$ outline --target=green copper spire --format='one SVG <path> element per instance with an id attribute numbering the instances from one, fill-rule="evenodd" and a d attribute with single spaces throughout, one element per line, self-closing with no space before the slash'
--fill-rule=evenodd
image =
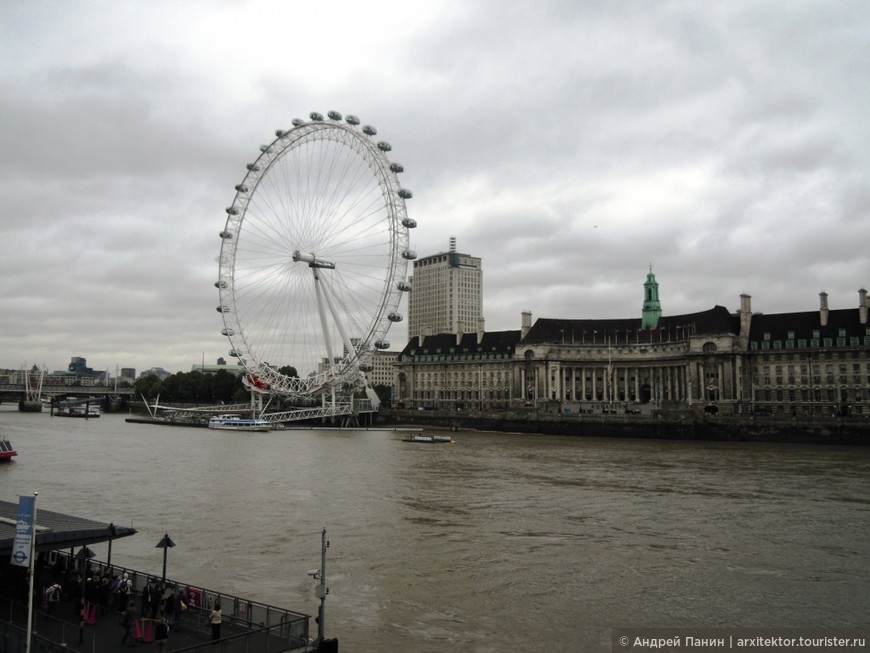
<path id="1" fill-rule="evenodd" d="M 645 330 L 656 329 L 662 313 L 658 290 L 658 284 L 652 270 L 652 264 L 650 268 L 644 287 L 644 297 L 641 328 Z"/>

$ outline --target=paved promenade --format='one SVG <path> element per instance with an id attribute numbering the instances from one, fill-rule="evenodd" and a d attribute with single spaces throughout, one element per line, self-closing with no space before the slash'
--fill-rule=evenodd
<path id="1" fill-rule="evenodd" d="M 66 650 L 87 653 L 114 653 L 133 649 L 144 652 L 157 650 L 153 638 L 153 620 L 140 620 L 140 640 L 131 645 L 120 643 L 125 631 L 120 623 L 120 613 L 98 614 L 93 624 L 82 624 L 74 612 L 72 599 L 65 599 L 53 607 L 52 614 L 48 617 L 41 606 L 33 612 L 33 650 L 42 651 Z M 221 629 L 221 639 L 213 643 L 210 626 L 205 622 L 209 611 L 190 609 L 184 613 L 180 624 L 171 629 L 166 648 L 167 652 L 203 650 L 224 653 L 282 653 L 290 650 L 300 653 L 307 648 L 288 648 L 286 640 L 247 625 L 224 617 Z M 15 626 L 26 629 L 26 611 L 21 603 L 10 604 L 6 599 L 0 599 L 0 607 L 4 620 L 9 616 Z M 45 646 L 43 638 L 59 646 L 55 649 Z M 11 651 L 25 650 L 23 646 L 5 649 Z M 10 632 L 5 634 L 8 647 Z M 15 632 L 13 640 L 20 636 Z"/>

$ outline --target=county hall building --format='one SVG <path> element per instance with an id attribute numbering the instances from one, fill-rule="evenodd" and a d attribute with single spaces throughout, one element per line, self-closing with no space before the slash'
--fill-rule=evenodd
<path id="1" fill-rule="evenodd" d="M 719 305 L 702 312 L 679 315 L 664 315 L 655 276 L 651 269 L 643 286 L 643 300 L 638 317 L 621 319 L 532 319 L 531 313 L 522 313 L 520 330 L 495 332 L 475 331 L 427 334 L 419 328 L 396 358 L 393 397 L 395 408 L 448 411 L 492 411 L 542 409 L 563 414 L 651 414 L 658 409 L 723 414 L 802 416 L 870 416 L 870 329 L 866 290 L 859 290 L 856 308 L 829 309 L 825 292 L 820 294 L 819 310 L 777 314 L 753 313 L 750 295 L 740 295 L 740 307 L 735 313 Z"/>

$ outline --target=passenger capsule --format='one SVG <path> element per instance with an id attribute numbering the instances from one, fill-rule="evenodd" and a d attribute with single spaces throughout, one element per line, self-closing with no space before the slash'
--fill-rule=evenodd
<path id="1" fill-rule="evenodd" d="M 384 141 L 381 141 L 377 143 L 377 147 L 382 151 L 387 152 L 391 151 L 391 146 L 388 142 Z"/>
<path id="2" fill-rule="evenodd" d="M 411 218 L 407 217 L 406 217 L 402 219 L 402 225 L 409 229 L 414 228 L 416 228 L 417 224 L 415 220 Z"/>
<path id="3" fill-rule="evenodd" d="M 260 149 L 260 151 L 265 153 L 271 151 L 271 146 L 269 145 L 261 145 L 259 149 Z"/>
<path id="4" fill-rule="evenodd" d="M 228 313 L 230 312 L 230 308 L 226 305 L 221 305 L 223 306 L 219 306 L 216 308 L 217 312 L 222 313 Z"/>
<path id="5" fill-rule="evenodd" d="M 404 168 L 402 164 L 394 162 L 390 164 L 390 170 L 395 173 L 400 173 L 404 172 Z"/>
<path id="6" fill-rule="evenodd" d="M 230 215 L 238 215 L 239 213 L 238 209 L 235 209 L 237 208 L 231 206 L 231 207 L 226 208 L 226 213 Z"/>
<path id="7" fill-rule="evenodd" d="M 240 193 L 248 193 L 249 189 L 247 186 L 240 184 L 235 186 L 235 190 Z"/>
<path id="8" fill-rule="evenodd" d="M 393 312 L 392 312 L 388 314 L 388 320 L 392 322 L 400 322 L 403 320 L 403 316 L 400 314 Z"/>
<path id="9" fill-rule="evenodd" d="M 340 121 L 342 118 L 342 114 L 336 111 L 329 111 L 327 115 L 332 120 Z"/>
<path id="10" fill-rule="evenodd" d="M 407 260 L 413 260 L 417 258 L 417 255 L 415 251 L 411 250 L 404 250 L 401 255 Z"/>
<path id="11" fill-rule="evenodd" d="M 355 126 L 360 124 L 360 120 L 357 116 L 353 115 L 347 115 L 345 119 L 348 124 Z"/>
<path id="12" fill-rule="evenodd" d="M 323 121 L 323 115 L 318 112 L 311 112 L 309 115 L 312 121 Z"/>
<path id="13" fill-rule="evenodd" d="M 224 336 L 233 336 L 235 332 L 231 329 L 225 328 L 221 330 L 221 334 Z"/>
<path id="14" fill-rule="evenodd" d="M 363 362 L 364 363 L 360 363 L 358 367 L 360 371 L 361 371 L 365 373 L 371 372 L 373 370 L 373 366 L 371 363 Z"/>
<path id="15" fill-rule="evenodd" d="M 377 340 L 374 344 L 375 348 L 380 349 L 389 349 L 390 345 L 389 341 L 383 340 Z"/>
<path id="16" fill-rule="evenodd" d="M 369 125 L 365 125 L 362 129 L 363 133 L 364 133 L 370 136 L 373 136 L 377 134 L 377 131 L 375 127 Z"/>
<path id="17" fill-rule="evenodd" d="M 282 138 L 288 133 L 284 130 L 280 129 L 275 131 L 275 134 L 277 138 Z"/>
<path id="18" fill-rule="evenodd" d="M 229 356 L 238 358 L 240 356 L 238 352 L 235 350 L 231 350 L 228 352 Z"/>
<path id="19" fill-rule="evenodd" d="M 230 232 L 226 230 L 222 231 L 219 235 L 222 239 L 224 239 L 228 240 L 233 238 L 233 234 Z"/>
<path id="20" fill-rule="evenodd" d="M 413 196 L 412 192 L 409 190 L 402 188 L 403 189 L 399 189 L 398 194 L 401 198 L 406 199 L 411 199 Z"/>
<path id="21" fill-rule="evenodd" d="M 257 172 L 261 169 L 255 163 L 251 163 L 246 166 L 248 170 L 253 172 Z"/>
<path id="22" fill-rule="evenodd" d="M 412 287 L 411 284 L 406 281 L 399 281 L 396 285 L 398 290 L 402 291 L 403 292 L 407 292 L 411 291 Z"/>
<path id="23" fill-rule="evenodd" d="M 297 118 L 291 121 L 291 123 L 294 127 L 298 127 L 304 125 L 305 121 L 301 119 Z"/>
<path id="24" fill-rule="evenodd" d="M 215 282 L 214 286 L 219 289 L 225 289 L 229 286 L 228 285 L 225 281 L 220 280 L 216 282 Z"/>

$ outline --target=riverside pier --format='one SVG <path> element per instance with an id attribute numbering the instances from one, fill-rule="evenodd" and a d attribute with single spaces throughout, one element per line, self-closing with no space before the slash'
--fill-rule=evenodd
<path id="1" fill-rule="evenodd" d="M 160 605 L 156 619 L 139 613 L 136 625 L 137 645 L 153 645 L 156 621 L 164 616 L 172 622 L 173 615 L 164 615 L 164 601 L 170 594 L 183 596 L 187 606 L 171 629 L 166 648 L 167 652 L 215 651 L 221 653 L 299 653 L 321 650 L 337 650 L 337 640 L 326 640 L 320 645 L 309 636 L 309 615 L 221 592 L 192 583 L 135 570 L 111 560 L 97 561 L 87 545 L 133 536 L 136 530 L 40 509 L 37 516 L 35 553 L 38 557 L 34 575 L 31 651 L 42 653 L 110 653 L 129 649 L 121 640 L 124 631 L 119 610 L 102 600 L 89 580 L 126 573 L 132 586 L 129 599 L 139 611 L 142 601 L 142 591 L 150 581 L 159 587 Z M 24 653 L 26 649 L 28 617 L 27 600 L 27 568 L 10 564 L 19 504 L 0 500 L 0 637 L 4 653 Z M 213 641 L 207 619 L 217 601 L 221 604 L 222 622 L 220 639 Z M 56 582 L 62 586 L 62 599 L 49 608 L 43 601 L 43 591 Z"/>

